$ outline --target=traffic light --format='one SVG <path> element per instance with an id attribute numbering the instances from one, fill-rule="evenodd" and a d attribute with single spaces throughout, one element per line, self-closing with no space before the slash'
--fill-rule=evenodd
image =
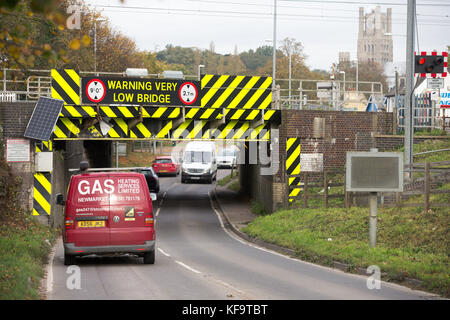
<path id="1" fill-rule="evenodd" d="M 415 58 L 415 64 L 414 73 L 425 74 L 432 74 L 443 73 L 447 71 L 444 68 L 444 56 L 442 55 L 416 55 Z"/>

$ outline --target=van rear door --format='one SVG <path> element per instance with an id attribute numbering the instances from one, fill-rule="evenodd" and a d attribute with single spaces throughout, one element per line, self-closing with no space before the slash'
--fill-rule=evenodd
<path id="1" fill-rule="evenodd" d="M 75 178 L 70 187 L 69 196 L 70 202 L 66 204 L 66 219 L 73 219 L 73 228 L 66 231 L 66 242 L 74 243 L 75 246 L 104 246 L 110 244 L 110 221 L 109 198 L 114 189 L 112 182 L 107 175 L 97 175 L 94 176 L 82 175 Z"/>
<path id="2" fill-rule="evenodd" d="M 124 245 L 145 244 L 145 241 L 153 240 L 154 229 L 145 226 L 145 218 L 152 214 L 152 208 L 150 196 L 144 175 L 136 173 L 122 173 L 120 174 L 110 174 L 109 178 L 113 180 L 116 187 L 115 193 L 111 195 L 110 199 L 111 227 L 110 231 L 111 245 Z"/>

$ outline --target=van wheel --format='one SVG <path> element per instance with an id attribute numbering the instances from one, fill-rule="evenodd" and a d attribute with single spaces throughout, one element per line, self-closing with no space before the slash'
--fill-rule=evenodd
<path id="1" fill-rule="evenodd" d="M 76 263 L 76 256 L 72 255 L 64 254 L 64 265 L 75 265 Z"/>
<path id="2" fill-rule="evenodd" d="M 155 260 L 155 250 L 149 252 L 145 252 L 143 256 L 144 262 L 144 264 L 154 264 Z"/>

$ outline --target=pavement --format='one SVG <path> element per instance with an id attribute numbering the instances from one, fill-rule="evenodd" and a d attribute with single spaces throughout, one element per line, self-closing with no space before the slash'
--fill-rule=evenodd
<path id="1" fill-rule="evenodd" d="M 240 229 L 247 225 L 257 217 L 251 210 L 251 206 L 249 198 L 239 193 L 221 186 L 216 186 L 215 190 L 216 199 L 218 202 L 222 211 L 229 223 L 231 223 L 235 228 Z"/>
<path id="2" fill-rule="evenodd" d="M 250 199 L 246 196 L 240 193 L 227 188 L 233 181 L 224 186 L 216 185 L 211 192 L 217 206 L 218 211 L 224 223 L 224 227 L 242 239 L 255 244 L 261 247 L 286 255 L 291 257 L 295 257 L 296 253 L 294 250 L 266 242 L 256 238 L 251 237 L 242 231 L 242 229 L 259 216 L 252 212 Z"/>

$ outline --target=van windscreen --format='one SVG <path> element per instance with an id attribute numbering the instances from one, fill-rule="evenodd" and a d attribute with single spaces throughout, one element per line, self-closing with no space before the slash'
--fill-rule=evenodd
<path id="1" fill-rule="evenodd" d="M 207 163 L 211 162 L 211 154 L 210 152 L 200 151 L 187 151 L 185 152 L 184 161 L 187 163 Z"/>

